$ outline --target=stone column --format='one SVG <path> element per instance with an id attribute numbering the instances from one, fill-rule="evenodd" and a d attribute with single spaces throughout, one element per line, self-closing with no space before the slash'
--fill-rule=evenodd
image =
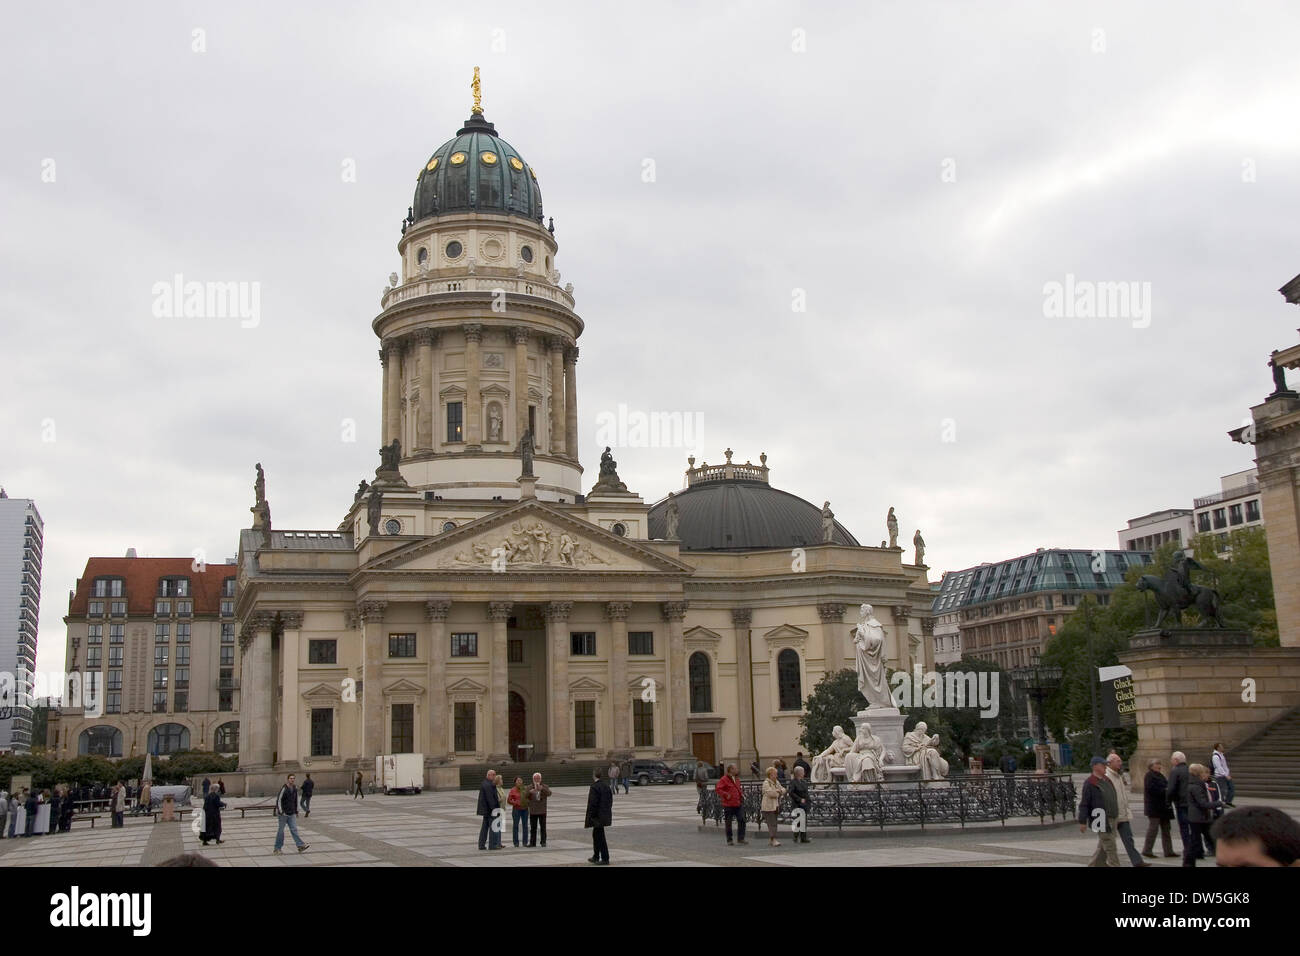
<path id="1" fill-rule="evenodd" d="M 821 622 L 821 627 L 825 673 L 830 674 L 845 668 L 847 658 L 853 657 L 851 639 L 846 636 L 843 621 L 845 604 L 831 602 L 818 604 L 817 609 Z"/>
<path id="2" fill-rule="evenodd" d="M 579 350 L 576 346 L 567 347 L 564 353 L 565 389 L 564 409 L 565 417 L 565 447 L 567 455 L 574 461 L 578 461 L 579 449 L 578 443 L 576 368 Z"/>
<path id="3" fill-rule="evenodd" d="M 687 601 L 665 602 L 661 605 L 662 616 L 668 626 L 669 639 L 666 657 L 668 678 L 671 735 L 669 754 L 689 756 L 691 752 L 687 725 L 689 699 L 688 676 L 688 664 L 684 643 L 683 622 L 687 607 Z"/>
<path id="4" fill-rule="evenodd" d="M 912 609 L 911 605 L 896 605 L 891 607 L 891 611 L 894 624 L 893 646 L 887 649 L 887 658 L 893 661 L 896 668 L 903 669 L 909 669 L 911 665 L 910 660 L 910 647 L 908 637 L 908 623 Z"/>
<path id="5" fill-rule="evenodd" d="M 415 450 L 421 452 L 431 451 L 433 447 L 433 425 L 432 421 L 433 403 L 433 393 L 431 369 L 433 360 L 433 347 L 436 336 L 433 331 L 425 329 L 415 333 L 415 339 L 418 344 L 419 367 L 417 373 L 417 379 L 419 383 L 419 400 Z"/>
<path id="6" fill-rule="evenodd" d="M 627 617 L 632 604 L 624 602 L 606 602 L 605 614 L 610 623 L 609 679 L 611 686 L 613 750 L 625 750 L 631 747 L 630 701 L 627 672 Z"/>
<path id="7" fill-rule="evenodd" d="M 564 759 L 573 757 L 569 683 L 569 671 L 570 641 L 567 623 L 573 606 L 573 602 L 549 602 L 543 609 L 547 631 L 548 664 L 551 707 L 549 715 L 550 759 Z"/>
<path id="8" fill-rule="evenodd" d="M 492 637 L 490 667 L 490 691 L 492 711 L 490 739 L 491 747 L 487 758 L 490 763 L 513 758 L 509 751 L 508 698 L 508 663 L 507 634 L 508 618 L 513 607 L 512 602 L 488 602 L 489 616 L 492 623 Z"/>
<path id="9" fill-rule="evenodd" d="M 923 648 L 922 648 L 924 668 L 927 672 L 933 670 L 935 666 L 935 653 L 934 640 L 935 620 L 931 616 L 921 620 Z"/>
<path id="10" fill-rule="evenodd" d="M 429 692 L 429 742 L 426 753 L 432 757 L 441 758 L 449 755 L 451 748 L 448 742 L 447 721 L 448 706 L 445 677 L 448 648 L 446 622 L 451 604 L 448 599 L 434 599 L 425 602 L 426 618 L 429 622 L 428 682 Z"/>
<path id="11" fill-rule="evenodd" d="M 255 629 L 251 621 L 242 624 L 239 632 L 238 641 L 240 653 L 239 664 L 239 673 L 240 695 L 244 693 L 243 688 L 252 689 L 255 673 L 253 651 L 256 635 Z M 238 712 L 246 714 L 243 732 L 239 736 L 239 767 L 246 769 L 252 767 L 254 763 L 253 755 L 254 743 L 251 727 L 251 704 L 241 700 L 241 705 Z"/>
<path id="12" fill-rule="evenodd" d="M 757 758 L 754 739 L 752 670 L 750 646 L 750 625 L 752 621 L 752 608 L 731 609 L 735 646 L 738 689 L 738 707 L 739 741 L 738 758 L 743 768 L 747 768 L 749 763 Z"/>
<path id="13" fill-rule="evenodd" d="M 271 770 L 273 762 L 274 740 L 273 736 L 274 678 L 272 671 L 272 633 L 274 626 L 274 614 L 263 611 L 254 614 L 249 635 L 240 642 L 245 648 L 242 662 L 241 693 L 242 697 L 241 726 L 247 727 L 247 734 L 241 733 L 241 759 L 245 735 L 249 739 L 248 762 L 240 764 L 250 770 Z"/>
<path id="14" fill-rule="evenodd" d="M 303 611 L 284 611 L 279 614 L 283 630 L 281 638 L 281 658 L 283 671 L 280 739 L 277 748 L 281 764 L 297 763 L 301 760 L 302 746 L 300 735 L 300 718 L 298 675 L 300 634 L 304 618 Z"/>
<path id="15" fill-rule="evenodd" d="M 564 455 L 566 447 L 567 417 L 564 412 L 564 403 L 562 399 L 564 384 L 563 358 L 564 354 L 564 341 L 558 338 L 551 338 L 548 343 L 550 366 L 550 411 L 548 423 L 549 431 L 549 447 L 552 455 Z"/>
<path id="16" fill-rule="evenodd" d="M 467 323 L 462 326 L 466 341 L 466 405 L 465 414 L 466 444 L 467 448 L 480 449 L 482 440 L 482 403 L 480 385 L 481 366 L 480 347 L 482 336 L 482 326 L 478 323 Z"/>
<path id="17" fill-rule="evenodd" d="M 515 347 L 515 428 L 513 437 L 507 437 L 503 427 L 503 439 L 517 444 L 527 427 L 528 419 L 528 381 L 527 348 L 529 333 L 528 329 L 517 328 L 512 331 Z M 539 449 L 538 436 L 534 435 L 534 448 Z"/>
<path id="18" fill-rule="evenodd" d="M 402 344 L 395 339 L 384 343 L 382 352 L 384 356 L 385 422 L 385 431 L 384 444 L 390 444 L 394 438 L 399 438 L 401 433 L 400 401 L 401 397 L 401 366 Z"/>
<path id="19" fill-rule="evenodd" d="M 383 740 L 383 722 L 381 681 L 384 655 L 383 638 L 383 621 L 387 601 L 362 601 L 357 608 L 363 632 L 362 707 L 362 770 L 373 770 L 375 756 L 384 753 Z"/>
<path id="20" fill-rule="evenodd" d="M 383 375 L 381 391 L 381 444 L 387 444 L 389 440 L 390 427 L 389 410 L 390 370 L 389 356 L 390 348 L 389 343 L 384 343 L 379 351 Z M 241 733 L 241 740 L 248 735 Z"/>

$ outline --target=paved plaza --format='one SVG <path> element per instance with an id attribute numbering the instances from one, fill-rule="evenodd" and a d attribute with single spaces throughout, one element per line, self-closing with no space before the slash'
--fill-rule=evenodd
<path id="1" fill-rule="evenodd" d="M 305 866 L 586 866 L 591 852 L 590 832 L 583 829 L 587 787 L 560 787 L 550 800 L 547 848 L 513 848 L 508 821 L 502 851 L 477 850 L 476 791 L 426 793 L 416 796 L 368 795 L 363 801 L 332 793 L 315 796 L 311 818 L 299 818 L 299 831 L 311 850 L 298 855 L 287 832 L 283 855 L 271 854 L 277 825 L 267 810 L 253 813 L 241 821 L 236 808 L 268 801 L 230 798 L 223 819 L 223 845 L 201 846 L 189 823 L 156 823 L 128 817 L 125 828 L 113 830 L 102 817 L 93 830 L 80 823 L 69 833 L 0 841 L 0 866 L 150 866 L 184 851 L 200 851 L 222 866 L 300 867 Z M 765 831 L 750 825 L 747 846 L 726 847 L 721 826 L 703 825 L 693 812 L 697 793 L 690 785 L 638 787 L 616 797 L 609 837 L 612 864 L 630 866 L 1015 866 L 1056 867 L 1085 865 L 1097 845 L 1094 835 L 1080 835 L 1076 823 L 1039 825 L 1037 821 L 920 829 L 811 831 L 812 844 L 796 845 L 783 827 L 780 848 L 768 847 Z M 1300 802 L 1270 802 L 1300 817 Z M 1180 859 L 1153 859 L 1156 866 L 1178 866 Z M 1145 832 L 1145 819 L 1135 825 L 1139 839 Z"/>

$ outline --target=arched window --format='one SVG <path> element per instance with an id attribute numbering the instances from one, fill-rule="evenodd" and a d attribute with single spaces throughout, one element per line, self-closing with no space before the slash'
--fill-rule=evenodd
<path id="1" fill-rule="evenodd" d="M 220 753 L 237 753 L 239 749 L 239 721 L 231 721 L 218 727 L 215 733 L 214 746 L 214 751 Z"/>
<path id="2" fill-rule="evenodd" d="M 800 710 L 802 706 L 800 663 L 798 653 L 792 649 L 788 648 L 781 651 L 777 659 L 777 668 L 779 703 L 779 710 Z"/>
<path id="3" fill-rule="evenodd" d="M 119 729 L 106 725 L 97 725 L 82 731 L 79 736 L 78 753 L 82 755 L 94 755 L 108 757 L 122 757 L 122 734 Z"/>
<path id="4" fill-rule="evenodd" d="M 698 651 L 691 655 L 689 662 L 689 680 L 690 708 L 691 712 L 712 712 L 710 667 L 708 657 L 705 653 Z"/>
<path id="5" fill-rule="evenodd" d="M 157 726 L 149 731 L 147 742 L 148 753 L 156 754 L 169 754 L 190 748 L 190 731 L 182 725 L 174 723 L 165 723 Z"/>

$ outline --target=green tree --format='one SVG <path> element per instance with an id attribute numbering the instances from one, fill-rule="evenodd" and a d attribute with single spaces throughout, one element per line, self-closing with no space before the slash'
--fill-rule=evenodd
<path id="1" fill-rule="evenodd" d="M 839 725 L 852 737 L 854 725 L 852 719 L 859 711 L 866 709 L 868 703 L 857 688 L 857 675 L 855 670 L 845 669 L 825 674 L 805 703 L 805 714 L 800 717 L 801 734 L 798 740 L 810 755 L 818 754 L 831 743 L 833 726 Z"/>
<path id="2" fill-rule="evenodd" d="M 1213 534 L 1201 534 L 1193 541 L 1194 557 L 1205 569 L 1205 573 L 1193 572 L 1193 581 L 1214 587 L 1220 594 L 1220 615 L 1229 627 L 1239 627 L 1251 630 L 1256 646 L 1279 646 L 1279 638 L 1265 528 L 1255 527 L 1231 531 L 1228 540 L 1229 549 L 1222 557 L 1218 552 L 1218 542 Z M 1189 612 L 1189 617 L 1196 620 L 1195 612 Z"/>

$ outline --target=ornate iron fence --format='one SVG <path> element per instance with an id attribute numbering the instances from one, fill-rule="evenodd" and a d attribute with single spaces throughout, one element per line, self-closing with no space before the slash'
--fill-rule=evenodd
<path id="1" fill-rule="evenodd" d="M 1041 821 L 1074 818 L 1077 795 L 1069 773 L 1006 776 L 991 774 L 950 776 L 946 782 L 883 786 L 875 783 L 831 783 L 811 786 L 807 821 L 809 828 L 822 827 L 910 825 L 1001 821 L 1004 826 L 1008 818 L 1038 816 Z M 761 823 L 761 782 L 741 781 L 743 815 L 748 822 Z M 721 823 L 724 810 L 713 787 L 702 791 L 696 808 L 703 820 Z M 789 796 L 783 798 L 777 819 L 788 824 L 793 819 Z"/>

